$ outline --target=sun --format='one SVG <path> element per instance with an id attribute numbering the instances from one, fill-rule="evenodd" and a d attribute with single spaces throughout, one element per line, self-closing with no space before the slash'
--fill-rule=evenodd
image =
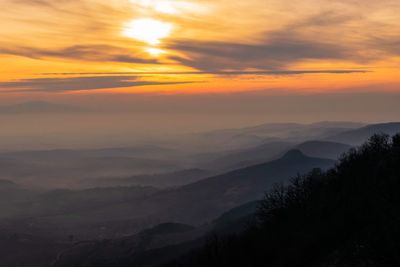
<path id="1" fill-rule="evenodd" d="M 127 37 L 135 39 L 146 43 L 153 46 L 160 44 L 161 40 L 162 39 L 170 36 L 173 26 L 172 24 L 158 20 L 150 18 L 145 18 L 141 19 L 136 19 L 132 21 L 127 24 L 123 31 L 123 35 Z"/>
<path id="2" fill-rule="evenodd" d="M 166 53 L 165 51 L 157 48 L 156 48 L 151 47 L 146 49 L 144 50 L 152 56 L 155 56 L 156 57 Z"/>

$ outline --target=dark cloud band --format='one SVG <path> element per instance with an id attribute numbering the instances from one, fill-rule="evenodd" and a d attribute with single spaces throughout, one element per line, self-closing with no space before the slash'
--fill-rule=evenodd
<path id="1" fill-rule="evenodd" d="M 233 76 L 251 75 L 262 76 L 274 76 L 295 75 L 318 74 L 337 74 L 360 73 L 366 73 L 370 72 L 369 70 L 357 69 L 322 69 L 320 70 L 291 70 L 251 71 L 198 71 L 162 72 L 84 72 L 48 73 L 40 73 L 40 75 L 50 75 L 54 76 L 59 75 L 61 76 L 66 75 L 127 75 L 161 75 L 165 76 L 172 75 L 210 75 Z"/>
<path id="2" fill-rule="evenodd" d="M 130 50 L 125 48 L 107 45 L 78 45 L 57 49 L 42 49 L 25 47 L 5 48 L 0 47 L 0 54 L 5 54 L 21 56 L 37 59 L 54 58 L 89 61 L 106 62 L 132 63 L 141 64 L 158 64 L 159 62 L 154 59 L 146 59 Z"/>
<path id="3" fill-rule="evenodd" d="M 0 89 L 7 92 L 12 91 L 41 92 L 64 92 L 73 91 L 96 90 L 102 89 L 125 88 L 142 86 L 175 84 L 190 83 L 188 82 L 168 82 L 146 81 L 139 80 L 139 77 L 127 76 L 90 76 L 88 77 L 79 77 L 57 78 L 48 78 L 26 79 L 14 81 L 0 82 Z"/>

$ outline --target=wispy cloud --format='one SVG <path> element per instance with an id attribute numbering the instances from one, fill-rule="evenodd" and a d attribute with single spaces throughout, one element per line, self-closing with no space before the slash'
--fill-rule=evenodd
<path id="1" fill-rule="evenodd" d="M 390 55 L 400 56 L 400 34 L 392 34 L 388 36 L 373 37 L 369 42 L 369 44 L 375 47 L 376 49 L 381 51 Z"/>
<path id="2" fill-rule="evenodd" d="M 273 70 L 285 68 L 290 65 L 304 60 L 315 59 L 319 60 L 326 59 L 334 60 L 345 59 L 351 56 L 351 51 L 329 44 L 291 38 L 277 39 L 271 40 L 267 43 L 258 45 L 220 42 L 181 42 L 171 45 L 171 48 L 185 53 L 190 57 L 171 57 L 175 60 L 184 65 L 192 67 L 201 70 L 215 71 L 232 69 L 237 70 L 252 68 L 261 69 Z"/>
<path id="3" fill-rule="evenodd" d="M 238 70 L 248 69 L 277 70 L 285 69 L 289 66 L 304 61 L 310 60 L 341 61 L 346 60 L 355 62 L 367 60 L 366 56 L 360 56 L 354 43 L 351 44 L 339 43 L 335 40 L 324 38 L 321 39 L 314 35 L 310 35 L 308 32 L 319 32 L 331 26 L 337 26 L 352 20 L 352 16 L 323 11 L 316 15 L 312 15 L 298 21 L 290 24 L 278 30 L 268 31 L 261 35 L 257 43 L 247 43 L 243 40 L 239 42 L 206 41 L 184 40 L 180 40 L 170 44 L 170 49 L 179 51 L 187 56 L 176 56 L 172 58 L 181 64 L 205 71 Z"/>
<path id="4" fill-rule="evenodd" d="M 400 27 L 398 16 L 400 9 L 400 2 L 396 0 L 379 1 L 375 0 L 365 0 L 361 6 L 359 0 L 341 0 L 333 1 L 311 0 L 183 0 L 175 1 L 153 0 L 150 4 L 133 0 L 58 0 L 2 0 L 0 37 L 0 62 L 3 67 L 0 79 L 4 80 L 0 85 L 3 89 L 41 91 L 92 90 L 127 86 L 151 85 L 155 82 L 197 80 L 203 74 L 211 90 L 247 90 L 251 88 L 268 88 L 272 86 L 304 90 L 318 85 L 312 74 L 330 74 L 359 73 L 372 70 L 367 79 L 358 79 L 359 75 L 343 75 L 339 77 L 332 75 L 314 75 L 322 89 L 332 89 L 332 83 L 343 86 L 373 83 L 381 83 L 385 76 L 393 83 L 398 83 L 398 61 L 400 42 L 399 34 L 394 30 Z M 174 26 L 170 36 L 165 38 L 155 47 L 123 34 L 132 21 L 149 18 Z M 27 79 L 33 75 L 52 72 L 48 79 Z M 242 77 L 237 84 L 232 76 L 252 75 L 261 77 Z M 193 91 L 209 90 L 200 86 L 192 85 Z M 70 79 L 69 76 L 90 76 Z M 101 77 L 121 76 L 121 78 L 98 78 Z M 20 81 L 8 81 L 18 76 Z M 274 77 L 303 75 L 303 77 Z M 145 35 L 148 27 L 142 27 Z M 83 81 L 83 87 L 75 84 Z M 59 72 L 65 72 L 62 78 Z"/>
<path id="5" fill-rule="evenodd" d="M 8 54 L 22 56 L 37 59 L 56 58 L 76 60 L 80 60 L 102 62 L 115 62 L 126 63 L 149 64 L 155 64 L 160 63 L 155 59 L 147 59 L 139 55 L 135 56 L 134 52 L 128 49 L 109 45 L 77 45 L 58 49 L 43 49 L 24 47 L 4 48 L 0 47 L 0 54 Z"/>
<path id="6" fill-rule="evenodd" d="M 164 72 L 84 72 L 76 73 L 78 72 L 70 73 L 40 73 L 40 75 L 53 75 L 51 76 L 60 75 L 111 75 L 109 74 L 116 75 L 160 75 L 164 76 L 173 75 L 171 76 L 180 75 L 208 75 L 231 76 L 253 75 L 256 76 L 275 76 L 296 75 L 319 74 L 336 74 L 359 73 L 364 73 L 371 72 L 370 70 L 356 69 L 321 69 L 319 70 L 286 70 L 246 71 L 186 71 L 170 72 L 172 71 Z"/>
<path id="7" fill-rule="evenodd" d="M 79 77 L 57 78 L 47 78 L 27 79 L 12 81 L 0 82 L 0 89 L 7 92 L 12 91 L 37 92 L 67 92 L 76 91 L 95 90 L 104 89 L 125 88 L 141 86 L 176 84 L 180 84 L 184 82 L 171 82 L 149 81 L 142 81 L 137 78 L 139 77 L 127 76 L 91 76 L 87 77 Z"/>

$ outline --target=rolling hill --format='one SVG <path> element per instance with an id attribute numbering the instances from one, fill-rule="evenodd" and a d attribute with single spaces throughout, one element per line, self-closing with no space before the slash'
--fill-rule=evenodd
<path id="1" fill-rule="evenodd" d="M 326 169 L 332 166 L 334 161 L 327 159 L 314 158 L 306 156 L 297 149 L 289 152 L 281 158 L 270 162 L 248 167 L 220 175 L 204 179 L 197 182 L 174 189 L 164 190 L 145 197 L 110 203 L 103 202 L 98 206 L 85 209 L 79 208 L 45 216 L 33 217 L 31 223 L 35 225 L 63 225 L 68 228 L 75 229 L 80 232 L 88 225 L 93 225 L 90 229 L 91 234 L 96 235 L 107 236 L 108 232 L 112 225 L 125 221 L 135 222 L 141 225 L 145 224 L 148 226 L 156 223 L 172 221 L 189 224 L 199 225 L 217 217 L 225 211 L 250 201 L 257 200 L 276 183 L 286 183 L 297 174 L 307 172 L 314 168 Z M 48 210 L 57 210 L 50 206 Z M 40 214 L 46 214 L 42 209 Z M 67 202 L 63 205 L 69 206 Z"/>
<path id="2" fill-rule="evenodd" d="M 296 146 L 296 150 L 297 149 L 301 151 L 305 154 L 309 156 L 316 157 L 333 159 L 334 160 L 338 159 L 343 153 L 348 151 L 352 146 L 345 144 L 335 142 L 323 141 L 308 141 Z"/>
<path id="3" fill-rule="evenodd" d="M 400 132 L 400 122 L 390 122 L 392 123 L 373 124 L 357 129 L 343 132 L 338 134 L 327 137 L 326 140 L 352 145 L 359 145 L 366 141 L 368 138 L 374 134 L 380 134 L 384 133 L 386 134 L 393 135 Z"/>

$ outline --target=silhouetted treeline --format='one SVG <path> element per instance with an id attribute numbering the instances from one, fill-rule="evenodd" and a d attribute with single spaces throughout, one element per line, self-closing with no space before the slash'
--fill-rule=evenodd
<path id="1" fill-rule="evenodd" d="M 212 237 L 202 249 L 164 266 L 183 267 L 208 267 L 239 266 L 243 267 L 268 266 L 400 266 L 400 134 L 391 138 L 386 135 L 374 135 L 366 144 L 343 155 L 335 167 L 327 172 L 315 170 L 307 175 L 296 177 L 288 187 L 276 186 L 260 203 L 255 222 L 242 234 L 222 238 Z"/>

